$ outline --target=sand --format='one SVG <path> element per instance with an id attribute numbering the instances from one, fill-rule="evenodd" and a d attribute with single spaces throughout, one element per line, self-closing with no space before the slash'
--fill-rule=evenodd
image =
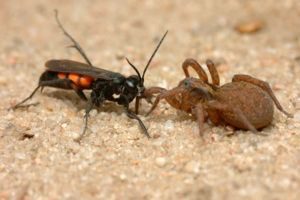
<path id="1" fill-rule="evenodd" d="M 22 1 L 0 1 L 0 39 L 0 117 L 0 199 L 271 199 L 298 199 L 300 195 L 300 53 L 300 2 L 296 0 L 277 1 L 273 0 L 257 1 L 218 0 L 196 1 L 140 1 L 136 0 L 120 1 L 36 1 L 32 0 Z M 261 131 L 268 136 L 260 136 L 247 131 L 234 130 L 230 127 L 215 126 L 210 123 L 205 124 L 205 144 L 199 138 L 197 124 L 191 117 L 174 109 L 163 101 L 149 117 L 143 116 L 151 106 L 143 102 L 140 116 L 148 128 L 152 138 L 148 139 L 142 134 L 136 121 L 127 118 L 121 107 L 108 102 L 101 108 L 92 110 L 87 134 L 79 145 L 74 140 L 82 130 L 85 103 L 78 98 L 74 92 L 48 88 L 38 93 L 30 102 L 40 104 L 13 111 L 6 109 L 29 95 L 36 86 L 45 62 L 51 58 L 84 61 L 74 49 L 65 48 L 70 44 L 54 21 L 54 9 L 58 9 L 60 18 L 65 27 L 85 50 L 94 65 L 121 73 L 127 76 L 134 73 L 125 60 L 125 55 L 142 71 L 163 32 L 170 30 L 167 37 L 146 74 L 145 86 L 175 87 L 184 77 L 181 67 L 183 61 L 190 56 L 203 64 L 208 57 L 217 62 L 222 84 L 229 82 L 234 74 L 245 73 L 269 82 L 282 106 L 296 117 L 290 119 L 276 110 L 272 124 Z M 236 25 L 256 21 L 260 22 L 261 29 L 253 33 L 240 33 L 235 30 Z"/>

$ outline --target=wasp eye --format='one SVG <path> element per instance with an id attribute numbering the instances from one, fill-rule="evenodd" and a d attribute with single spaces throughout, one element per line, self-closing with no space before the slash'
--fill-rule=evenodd
<path id="1" fill-rule="evenodd" d="M 135 86 L 133 82 L 128 80 L 127 82 L 126 80 L 126 83 L 129 87 L 134 88 Z"/>

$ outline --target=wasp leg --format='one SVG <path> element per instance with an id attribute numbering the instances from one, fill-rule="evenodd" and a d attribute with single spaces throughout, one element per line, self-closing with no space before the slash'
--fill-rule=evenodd
<path id="1" fill-rule="evenodd" d="M 81 134 L 78 138 L 75 139 L 76 142 L 80 142 L 81 140 L 85 135 L 88 125 L 88 119 L 90 111 L 92 110 L 95 105 L 97 106 L 101 106 L 105 99 L 104 98 L 104 94 L 107 88 L 108 87 L 104 87 L 103 90 L 101 90 L 99 94 L 92 90 L 91 97 L 88 101 L 87 106 L 85 111 L 84 120 L 84 125 L 83 130 Z"/>
<path id="2" fill-rule="evenodd" d="M 14 106 L 11 107 L 11 109 L 16 109 L 23 106 L 22 105 L 22 104 L 31 99 L 41 86 L 39 85 L 38 85 L 29 96 Z"/>
<path id="3" fill-rule="evenodd" d="M 140 126 L 143 131 L 144 134 L 149 138 L 150 138 L 150 136 L 147 130 L 147 129 L 142 121 L 134 112 L 130 111 L 129 107 L 129 103 L 128 99 L 125 95 L 121 95 L 117 100 L 118 104 L 123 105 L 125 109 L 125 112 L 126 114 L 129 118 L 134 119 L 138 121 Z"/>
<path id="4" fill-rule="evenodd" d="M 61 23 L 58 17 L 58 12 L 59 11 L 55 10 L 55 16 L 57 23 L 59 27 L 63 32 L 65 36 L 69 38 L 73 44 L 73 45 L 69 46 L 75 48 L 80 54 L 89 65 L 92 66 L 92 64 L 87 56 L 84 51 L 79 44 L 65 29 Z"/>
<path id="5" fill-rule="evenodd" d="M 16 105 L 12 107 L 12 109 L 16 109 L 17 108 L 22 107 L 22 104 L 31 99 L 38 90 L 40 88 L 48 87 L 52 87 L 66 89 L 73 89 L 76 93 L 81 99 L 86 101 L 87 99 L 85 95 L 82 91 L 82 90 L 77 87 L 71 80 L 67 79 L 55 79 L 53 80 L 48 80 L 46 81 L 40 80 L 39 84 L 29 96 L 25 99 Z"/>
<path id="6" fill-rule="evenodd" d="M 283 109 L 283 108 L 274 94 L 270 86 L 267 82 L 257 79 L 248 75 L 238 74 L 232 78 L 232 82 L 238 82 L 242 81 L 250 83 L 255 85 L 259 87 L 268 93 L 274 102 L 277 108 L 288 117 L 292 118 L 294 116 Z"/>
<path id="7" fill-rule="evenodd" d="M 135 102 L 135 114 L 138 114 L 139 111 L 140 101 L 142 98 L 140 97 L 136 97 Z"/>
<path id="8" fill-rule="evenodd" d="M 140 126 L 143 131 L 144 134 L 149 138 L 151 138 L 147 130 L 147 129 L 142 121 L 136 114 L 129 110 L 128 106 L 125 106 L 125 111 L 128 117 L 132 119 L 134 119 L 138 121 Z"/>
<path id="9" fill-rule="evenodd" d="M 85 112 L 84 119 L 84 125 L 83 130 L 79 137 L 74 140 L 79 143 L 80 143 L 80 142 L 84 136 L 86 132 L 88 125 L 88 119 L 90 111 L 93 109 L 94 105 L 94 104 L 91 99 L 88 102 Z"/>
<path id="10" fill-rule="evenodd" d="M 82 100 L 87 101 L 87 98 L 83 92 L 83 91 L 77 88 L 73 88 L 76 93 Z"/>

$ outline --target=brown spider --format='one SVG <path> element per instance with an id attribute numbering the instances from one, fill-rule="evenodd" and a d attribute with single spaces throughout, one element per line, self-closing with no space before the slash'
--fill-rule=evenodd
<path id="1" fill-rule="evenodd" d="M 183 62 L 182 67 L 186 77 L 184 80 L 180 81 L 178 86 L 170 90 L 158 87 L 153 87 L 146 89 L 145 96 L 149 97 L 158 94 L 152 107 L 147 114 L 148 116 L 156 107 L 160 100 L 164 99 L 173 107 L 191 114 L 197 119 L 199 126 L 199 133 L 202 137 L 204 123 L 208 117 L 216 126 L 217 124 L 224 123 L 240 129 L 249 130 L 256 133 L 258 129 L 265 127 L 270 124 L 273 118 L 274 109 L 273 102 L 275 103 L 276 107 L 288 117 L 294 117 L 284 110 L 275 96 L 268 83 L 250 76 L 248 75 L 238 74 L 233 77 L 231 82 L 220 86 L 219 75 L 213 62 L 209 60 L 205 61 L 211 76 L 212 83 L 209 83 L 207 75 L 199 63 L 193 59 L 187 59 Z M 188 70 L 191 66 L 197 73 L 200 79 L 190 77 Z"/>

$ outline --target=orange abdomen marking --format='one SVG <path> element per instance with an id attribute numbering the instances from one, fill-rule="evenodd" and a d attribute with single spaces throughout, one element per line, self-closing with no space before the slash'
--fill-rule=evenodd
<path id="1" fill-rule="evenodd" d="M 79 81 L 80 85 L 81 88 L 86 89 L 90 88 L 91 87 L 91 83 L 92 83 L 94 79 L 92 77 L 86 76 L 81 76 Z"/>
<path id="2" fill-rule="evenodd" d="M 77 88 L 84 89 L 88 89 L 90 88 L 92 83 L 94 79 L 92 77 L 88 76 L 81 75 L 73 73 L 67 74 L 69 73 L 65 73 L 59 72 L 57 75 L 58 78 L 61 79 L 68 79 L 72 81 L 76 86 Z"/>
<path id="3" fill-rule="evenodd" d="M 57 75 L 59 79 L 65 79 L 67 76 L 67 74 L 63 73 L 58 73 Z"/>
<path id="4" fill-rule="evenodd" d="M 76 86 L 80 86 L 80 81 L 79 83 L 80 77 L 78 74 L 69 73 L 71 74 L 68 74 L 68 79 L 70 79 Z"/>

